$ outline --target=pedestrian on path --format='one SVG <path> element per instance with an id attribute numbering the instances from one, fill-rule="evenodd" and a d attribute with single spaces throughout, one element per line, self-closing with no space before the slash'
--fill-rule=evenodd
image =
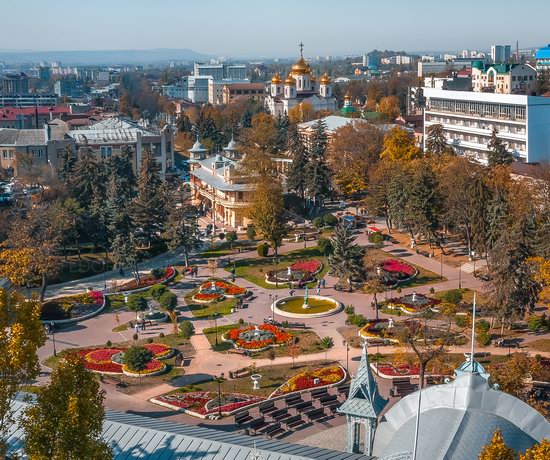
<path id="1" fill-rule="evenodd" d="M 321 288 L 318 286 L 316 291 L 318 296 L 319 295 L 320 295 Z"/>
<path id="2" fill-rule="evenodd" d="M 326 286 L 326 280 L 323 278 L 321 281 L 321 287 L 324 289 Z"/>
<path id="3" fill-rule="evenodd" d="M 295 289 L 290 289 L 289 294 L 291 297 L 294 296 L 295 291 L 293 290 Z"/>
<path id="4" fill-rule="evenodd" d="M 146 322 L 144 318 L 142 318 L 141 323 L 141 327 L 143 332 L 144 331 L 146 327 Z"/>
<path id="5" fill-rule="evenodd" d="M 138 334 L 139 334 L 139 324 L 136 320 L 135 327 L 135 333 Z"/>

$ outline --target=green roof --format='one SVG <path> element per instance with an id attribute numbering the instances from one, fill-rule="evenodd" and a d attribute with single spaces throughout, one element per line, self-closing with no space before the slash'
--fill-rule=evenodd
<path id="1" fill-rule="evenodd" d="M 472 66 L 477 69 L 485 73 L 487 73 L 492 67 L 496 72 L 498 74 L 505 74 L 510 72 L 511 70 L 520 65 L 521 64 L 484 64 L 480 62 L 482 61 L 476 61 Z M 473 65 L 478 62 L 482 65 Z"/>

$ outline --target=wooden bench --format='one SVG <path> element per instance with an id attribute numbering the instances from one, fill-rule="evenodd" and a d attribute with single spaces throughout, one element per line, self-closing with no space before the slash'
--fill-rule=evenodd
<path id="1" fill-rule="evenodd" d="M 296 398 L 298 399 L 294 399 L 290 401 L 286 401 L 286 407 L 291 408 L 292 408 L 303 403 L 304 402 L 302 398 L 300 397 Z"/>
<path id="2" fill-rule="evenodd" d="M 245 351 L 233 348 L 231 348 L 226 351 L 228 352 L 226 353 L 235 354 L 246 356 L 246 352 Z"/>
<path id="3" fill-rule="evenodd" d="M 248 428 L 256 433 L 263 429 L 269 425 L 265 420 L 263 416 L 261 418 L 253 420 L 250 424 Z"/>
<path id="4" fill-rule="evenodd" d="M 311 401 L 307 401 L 295 405 L 294 408 L 295 409 L 299 412 L 301 412 L 305 411 L 305 410 L 313 407 L 313 405 Z"/>
<path id="5" fill-rule="evenodd" d="M 279 422 L 268 427 L 262 434 L 269 438 L 274 438 L 272 437 L 278 436 L 284 433 L 285 433 L 285 431 Z"/>
<path id="6" fill-rule="evenodd" d="M 299 415 L 301 414 L 294 416 L 287 419 L 283 423 L 287 428 L 288 429 L 293 430 L 302 426 L 306 424 L 301 415 Z"/>
<path id="7" fill-rule="evenodd" d="M 322 405 L 323 409 L 328 409 L 332 412 L 333 411 L 343 403 L 339 402 L 341 401 L 335 400 Z"/>
<path id="8" fill-rule="evenodd" d="M 270 402 L 260 404 L 258 407 L 259 411 L 262 415 L 271 413 L 277 411 L 274 401 L 270 401 Z"/>
<path id="9" fill-rule="evenodd" d="M 230 371 L 229 374 L 229 378 L 232 379 L 236 379 L 241 377 L 245 377 L 251 374 L 250 370 L 247 368 L 241 368 L 243 369 L 238 369 L 234 371 Z"/>
<path id="10" fill-rule="evenodd" d="M 241 426 L 255 419 L 250 415 L 248 411 L 244 411 L 235 415 L 235 423 L 237 426 Z"/>
<path id="11" fill-rule="evenodd" d="M 324 404 L 329 403 L 333 401 L 337 401 L 337 395 L 330 395 L 328 394 L 318 398 L 318 400 L 320 404 Z"/>
<path id="12" fill-rule="evenodd" d="M 302 415 L 306 416 L 308 420 L 312 421 L 311 422 L 327 417 L 327 415 L 325 412 L 324 408 L 318 408 L 311 410 L 303 414 Z"/>
<path id="13" fill-rule="evenodd" d="M 307 327 L 305 323 L 299 323 L 291 322 L 293 323 L 289 323 L 289 328 L 298 329 L 306 329 Z"/>
<path id="14" fill-rule="evenodd" d="M 271 418 L 276 421 L 279 422 L 291 417 L 286 408 L 284 409 L 280 409 L 275 411 L 270 414 Z"/>
<path id="15" fill-rule="evenodd" d="M 318 389 L 311 391 L 311 395 L 312 399 L 316 399 L 321 397 L 327 395 L 327 388 L 321 388 L 323 389 Z"/>

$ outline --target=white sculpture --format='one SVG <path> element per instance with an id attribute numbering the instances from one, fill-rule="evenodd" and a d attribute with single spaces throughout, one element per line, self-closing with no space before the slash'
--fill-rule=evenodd
<path id="1" fill-rule="evenodd" d="M 258 390 L 260 389 L 259 382 L 262 377 L 260 374 L 254 374 L 250 376 L 253 382 L 253 390 Z"/>

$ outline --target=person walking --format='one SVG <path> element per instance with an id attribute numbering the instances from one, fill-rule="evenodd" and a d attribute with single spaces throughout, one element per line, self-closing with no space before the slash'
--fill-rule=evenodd
<path id="1" fill-rule="evenodd" d="M 135 333 L 138 334 L 139 334 L 139 324 L 136 320 L 135 327 Z"/>
<path id="2" fill-rule="evenodd" d="M 141 327 L 143 332 L 144 331 L 146 327 L 146 323 L 145 318 L 142 318 L 141 323 Z"/>
<path id="3" fill-rule="evenodd" d="M 321 289 L 319 285 L 318 284 L 316 291 L 317 295 L 321 295 L 320 294 Z"/>

